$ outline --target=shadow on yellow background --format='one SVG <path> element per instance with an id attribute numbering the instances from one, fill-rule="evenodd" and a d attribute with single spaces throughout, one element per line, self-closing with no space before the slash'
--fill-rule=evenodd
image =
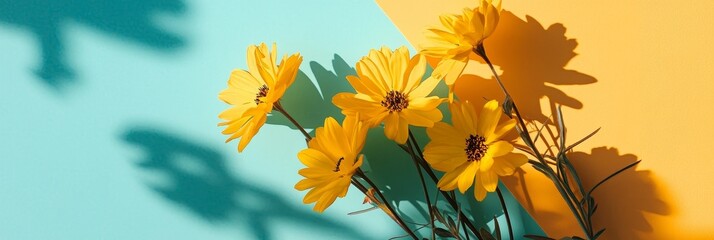
<path id="1" fill-rule="evenodd" d="M 561 24 L 555 24 L 545 28 L 532 17 L 527 17 L 527 21 L 521 20 L 510 12 L 504 11 L 501 16 L 499 28 L 484 44 L 488 55 L 492 62 L 501 69 L 504 84 L 513 96 L 526 118 L 534 120 L 543 121 L 553 114 L 544 115 L 558 104 L 580 110 L 584 104 L 576 98 L 553 86 L 593 84 L 597 82 L 596 78 L 574 70 L 565 69 L 566 64 L 576 55 L 574 51 L 577 45 L 577 40 L 565 37 L 566 28 Z M 489 99 L 503 99 L 503 95 L 494 78 L 490 74 L 488 80 L 480 76 L 471 74 L 464 74 L 457 82 L 456 93 L 463 100 L 480 101 L 484 98 Z M 543 97 L 547 97 L 547 108 L 541 108 L 540 102 Z M 481 61 L 478 56 L 472 54 L 472 60 Z M 472 61 L 471 65 L 478 64 Z"/>
<path id="2" fill-rule="evenodd" d="M 635 168 L 628 169 L 597 189 L 593 194 L 599 206 L 597 211 L 593 218 L 596 229 L 607 228 L 604 237 L 608 239 L 633 239 L 652 238 L 654 227 L 652 222 L 646 218 L 651 214 L 662 215 L 670 215 L 672 210 L 668 203 L 663 200 L 666 192 L 661 186 L 657 186 L 654 173 L 649 170 L 639 170 Z M 637 156 L 630 154 L 621 155 L 616 148 L 599 147 L 592 149 L 590 153 L 580 152 L 573 152 L 569 157 L 572 161 L 574 166 L 582 173 L 587 173 L 582 179 L 585 188 L 589 189 L 610 173 L 614 172 L 629 164 L 638 160 Z M 624 226 L 611 228 L 612 223 L 624 223 Z"/>
<path id="3" fill-rule="evenodd" d="M 704 13 L 714 10 L 714 2 L 692 2 L 675 11 L 656 1 L 634 1 L 615 4 L 546 0 L 524 1 L 504 1 L 504 10 L 497 30 L 485 43 L 486 51 L 523 114 L 529 120 L 539 125 L 545 122 L 553 129 L 552 122 L 556 106 L 562 105 L 568 132 L 566 144 L 571 144 L 599 127 L 603 129 L 596 136 L 579 146 L 570 155 L 587 189 L 611 173 L 641 158 L 641 163 L 617 176 L 597 189 L 593 194 L 599 205 L 593 219 L 595 227 L 608 229 L 602 239 L 711 239 L 714 235 L 710 200 L 714 192 L 708 172 L 714 167 L 711 163 L 710 142 L 704 140 L 714 132 L 700 123 L 714 121 L 714 112 L 706 103 L 714 101 L 710 91 L 714 86 L 711 81 L 713 58 L 702 53 L 712 51 L 713 34 L 701 31 L 706 24 L 714 21 L 714 17 Z M 583 235 L 576 221 L 550 180 L 527 165 L 514 176 L 503 179 L 504 183 L 549 236 L 556 237 Z M 475 6 L 476 2 L 464 0 L 449 1 L 415 0 L 408 3 L 379 0 L 376 1 L 414 47 L 423 41 L 423 30 L 438 23 L 438 16 L 447 13 L 459 13 L 462 8 Z M 464 75 L 457 81 L 456 93 L 459 98 L 480 102 L 490 99 L 503 100 L 503 96 L 490 73 L 477 56 L 473 55 Z M 553 146 L 557 131 L 545 130 L 539 144 Z"/>

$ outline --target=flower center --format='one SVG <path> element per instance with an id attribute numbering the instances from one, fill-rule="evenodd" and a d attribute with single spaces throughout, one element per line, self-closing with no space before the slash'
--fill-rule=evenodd
<path id="1" fill-rule="evenodd" d="M 257 95 L 256 93 L 256 97 L 254 100 L 256 104 L 257 105 L 264 102 L 260 99 L 266 97 L 269 89 L 265 84 L 260 87 L 259 87 Z"/>
<path id="2" fill-rule="evenodd" d="M 486 140 L 485 138 L 479 135 L 470 135 L 466 140 L 466 146 L 465 151 L 469 162 L 476 161 L 480 161 L 487 151 L 489 147 L 485 142 Z"/>
<path id="3" fill-rule="evenodd" d="M 395 112 L 399 112 L 403 109 L 407 108 L 409 104 L 409 103 L 405 94 L 398 91 L 393 90 L 388 92 L 384 99 L 384 100 L 381 101 L 381 105 L 389 110 L 390 113 Z"/>
<path id="4" fill-rule="evenodd" d="M 344 157 L 340 157 L 342 158 L 338 159 L 338 161 L 337 161 L 335 169 L 333 171 L 335 172 L 339 172 L 340 171 L 340 167 L 341 163 L 344 159 Z"/>

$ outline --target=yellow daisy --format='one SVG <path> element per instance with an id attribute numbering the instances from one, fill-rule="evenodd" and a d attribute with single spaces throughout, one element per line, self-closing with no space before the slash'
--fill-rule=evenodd
<path id="1" fill-rule="evenodd" d="M 348 76 L 347 79 L 357 93 L 339 93 L 333 97 L 333 103 L 341 109 L 343 114 L 353 116 L 359 113 L 360 117 L 368 126 L 372 127 L 384 122 L 384 129 L 386 137 L 402 144 L 406 142 L 408 135 L 408 125 L 432 127 L 434 123 L 442 120 L 442 113 L 436 108 L 442 101 L 438 96 L 428 96 L 436 86 L 439 80 L 435 78 L 429 78 L 422 82 L 421 80 L 426 70 L 426 59 L 421 55 L 417 55 L 410 59 L 409 52 L 406 47 L 397 48 L 394 52 L 384 46 L 381 50 L 371 50 L 368 56 L 363 57 L 356 66 L 358 76 Z"/>
<path id="2" fill-rule="evenodd" d="M 265 122 L 268 113 L 272 111 L 274 105 L 283 95 L 286 89 L 291 85 L 295 78 L 302 59 L 299 53 L 283 57 L 279 65 L 276 64 L 277 56 L 277 51 L 275 43 L 270 51 L 264 42 L 258 46 L 249 46 L 247 52 L 247 59 L 248 71 L 238 69 L 233 71 L 228 81 L 228 87 L 219 94 L 219 99 L 232 106 L 223 112 L 218 117 L 225 121 L 218 124 L 221 126 L 227 126 L 221 133 L 231 136 L 225 142 L 241 137 L 238 147 L 239 153 L 243 150 Z"/>
<path id="3" fill-rule="evenodd" d="M 308 143 L 308 147 L 297 154 L 299 159 L 306 167 L 297 172 L 305 178 L 295 185 L 295 189 L 302 191 L 311 189 L 305 196 L 303 200 L 305 204 L 316 202 L 313 211 L 322 212 L 334 202 L 337 197 L 341 198 L 346 195 L 353 175 L 361 165 L 363 161 L 363 155 L 359 154 L 363 148 L 368 128 L 361 123 L 356 117 L 346 117 L 341 127 L 333 117 L 325 118 L 324 127 L 316 128 L 316 136 Z"/>
<path id="4" fill-rule="evenodd" d="M 492 100 L 485 104 L 478 119 L 473 105 L 467 101 L 463 103 L 454 102 L 450 106 L 453 126 L 442 122 L 436 123 L 433 128 L 427 129 L 427 134 L 431 140 L 424 149 L 425 160 L 435 169 L 446 173 L 440 180 L 437 185 L 441 190 L 449 191 L 458 188 L 462 194 L 474 183 L 474 197 L 480 201 L 484 199 L 487 192 L 494 192 L 498 183 L 498 176 L 507 176 L 513 174 L 514 170 L 529 161 L 525 155 L 512 152 L 514 148 L 512 144 L 500 139 L 514 128 L 517 120 L 511 119 L 498 125 L 501 113 L 498 101 Z"/>
<path id="5" fill-rule="evenodd" d="M 482 41 L 491 35 L 494 31 L 500 18 L 501 0 L 480 0 L 480 6 L 472 9 L 467 8 L 463 10 L 463 15 L 444 15 L 440 16 L 441 25 L 433 28 L 427 29 L 426 34 L 427 41 L 420 46 L 424 55 L 441 59 L 433 73 L 438 78 L 444 78 L 447 85 L 452 86 L 463 71 L 468 61 L 470 55 L 478 45 L 482 44 Z"/>

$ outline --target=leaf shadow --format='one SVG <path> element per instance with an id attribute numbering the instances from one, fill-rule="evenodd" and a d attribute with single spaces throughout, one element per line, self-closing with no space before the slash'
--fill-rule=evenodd
<path id="1" fill-rule="evenodd" d="M 323 234 L 331 234 L 346 239 L 365 239 L 369 238 L 352 227 L 315 213 L 298 207 L 282 198 L 279 194 L 244 179 L 228 169 L 224 156 L 212 148 L 176 135 L 174 131 L 169 131 L 148 127 L 138 126 L 127 129 L 120 137 L 125 143 L 141 149 L 146 153 L 142 158 L 133 160 L 135 165 L 142 173 L 146 173 L 165 181 L 145 181 L 146 186 L 167 201 L 181 207 L 205 221 L 215 224 L 244 224 L 254 239 L 273 239 L 272 230 L 277 226 L 276 222 L 285 223 L 297 226 L 321 229 Z"/>
<path id="2" fill-rule="evenodd" d="M 413 229 L 429 221 L 429 214 L 419 176 L 410 155 L 400 149 L 396 143 L 386 138 L 381 127 L 370 129 L 363 151 L 366 157 L 363 168 L 368 175 L 384 193 L 389 200 L 397 205 L 405 219 Z M 307 74 L 301 71 L 295 81 L 282 98 L 281 103 L 290 114 L 302 125 L 306 128 L 313 129 L 322 125 L 325 118 L 331 116 L 339 120 L 343 118 L 339 108 L 333 105 L 331 99 L 334 95 L 340 92 L 355 92 L 344 77 L 356 74 L 355 70 L 339 55 L 335 54 L 332 62 L 332 71 L 316 62 L 310 62 L 310 68 L 315 78 L 315 84 L 311 81 Z M 483 202 L 477 203 L 472 194 L 467 193 L 460 201 L 465 211 L 471 211 L 478 225 L 484 227 L 492 220 L 494 215 L 503 215 L 498 197 L 489 197 Z M 514 212 L 522 213 L 520 219 L 525 225 L 533 225 L 526 222 L 534 222 L 506 190 L 505 191 L 511 202 L 510 208 Z M 268 118 L 267 123 L 295 128 L 286 118 L 279 114 L 274 114 Z M 428 141 L 425 129 L 421 128 L 411 128 L 422 149 Z M 425 174 L 425 180 L 430 198 L 435 199 L 438 194 L 436 184 Z M 441 82 L 431 94 L 443 97 L 448 96 L 448 88 Z M 444 121 L 450 121 L 450 115 L 447 104 L 443 104 L 439 107 L 444 116 Z M 453 214 L 453 210 L 444 203 L 443 197 L 439 196 L 442 203 L 438 205 L 444 212 Z M 521 233 L 526 231 L 540 233 L 540 229 L 524 226 Z M 423 229 L 417 233 L 424 237 L 432 235 L 430 231 Z M 429 76 L 432 69 L 428 67 L 425 77 Z M 442 173 L 437 173 L 440 178 Z"/>
<path id="3" fill-rule="evenodd" d="M 672 206 L 663 199 L 667 194 L 661 184 L 657 184 L 656 174 L 649 170 L 637 170 L 638 165 L 621 173 L 596 189 L 593 194 L 598 206 L 597 210 L 593 217 L 594 226 L 596 230 L 606 228 L 603 239 L 648 239 L 653 238 L 654 225 L 646 216 L 653 214 L 663 216 L 670 215 L 673 211 Z M 580 174 L 585 189 L 590 189 L 602 179 L 625 166 L 635 162 L 639 159 L 635 154 L 621 154 L 617 148 L 600 147 L 592 149 L 590 153 L 582 152 L 575 152 L 568 155 L 574 166 Z M 617 226 L 612 223 L 626 223 L 626 226 Z"/>
<path id="4" fill-rule="evenodd" d="M 340 92 L 345 92 L 352 91 L 352 88 L 344 78 L 349 75 L 356 75 L 355 70 L 339 55 L 335 54 L 332 63 L 333 72 L 327 69 L 315 61 L 311 61 L 309 64 L 311 71 L 315 77 L 315 83 L 313 83 L 305 72 L 299 71 L 296 79 L 281 99 L 281 103 L 286 110 L 304 127 L 308 129 L 314 129 L 323 125 L 324 119 L 331 116 L 340 122 L 344 118 L 339 108 L 332 104 L 332 96 Z M 290 121 L 281 114 L 272 114 L 265 123 L 269 124 L 286 126 L 292 129 L 297 129 Z"/>
<path id="5" fill-rule="evenodd" d="M 0 0 L 0 22 L 28 31 L 35 36 L 41 55 L 41 61 L 33 72 L 45 84 L 54 90 L 60 91 L 72 84 L 76 84 L 76 75 L 68 59 L 70 54 L 66 50 L 68 37 L 66 33 L 68 25 L 73 23 L 84 25 L 120 39 L 146 46 L 159 50 L 166 51 L 174 50 L 181 47 L 186 43 L 183 37 L 166 29 L 156 20 L 159 15 L 181 16 L 186 10 L 186 6 L 183 0 L 149 0 L 145 1 L 137 0 L 118 1 L 104 0 L 36 0 L 32 1 L 16 0 Z"/>

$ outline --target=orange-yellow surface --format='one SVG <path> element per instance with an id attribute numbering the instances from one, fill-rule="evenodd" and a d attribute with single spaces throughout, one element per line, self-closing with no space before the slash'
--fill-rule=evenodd
<path id="1" fill-rule="evenodd" d="M 583 176 L 586 187 L 591 186 L 611 172 L 639 159 L 643 160 L 639 165 L 598 189 L 595 196 L 599 206 L 594 219 L 596 228 L 607 227 L 604 239 L 706 239 L 714 236 L 714 125 L 714 1 L 605 1 L 505 0 L 501 21 L 495 33 L 485 41 L 486 51 L 527 119 L 543 121 L 554 113 L 554 106 L 562 105 L 570 144 L 601 126 L 601 132 L 578 147 L 570 156 Z M 582 235 L 575 220 L 551 183 L 528 165 L 520 175 L 504 180 L 509 188 L 544 230 L 553 237 Z M 412 0 L 408 1 L 376 0 L 392 21 L 415 47 L 423 40 L 423 29 L 438 22 L 438 15 L 445 13 L 459 13 L 462 7 L 476 7 L 476 1 L 454 0 Z M 504 98 L 489 73 L 474 55 L 463 77 L 457 81 L 456 93 L 462 99 Z M 545 136 L 558 136 L 554 130 Z"/>

